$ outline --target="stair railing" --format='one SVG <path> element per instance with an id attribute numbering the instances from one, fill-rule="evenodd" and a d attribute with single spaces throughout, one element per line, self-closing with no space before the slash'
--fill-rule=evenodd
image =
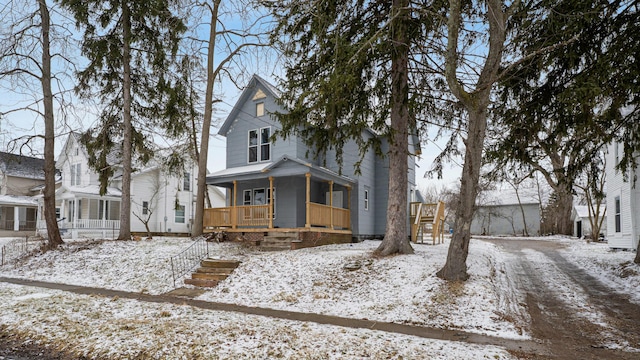
<path id="1" fill-rule="evenodd" d="M 176 281 L 197 267 L 202 259 L 208 257 L 209 253 L 209 243 L 205 237 L 199 237 L 188 247 L 178 254 L 171 257 L 170 259 L 174 289 L 176 286 Z"/>
<path id="2" fill-rule="evenodd" d="M 422 223 L 421 225 L 422 217 L 422 209 L 423 203 L 419 203 L 418 207 L 416 212 L 414 221 L 411 227 L 411 237 L 413 242 L 417 244 L 417 236 L 420 231 L 421 233 Z"/>

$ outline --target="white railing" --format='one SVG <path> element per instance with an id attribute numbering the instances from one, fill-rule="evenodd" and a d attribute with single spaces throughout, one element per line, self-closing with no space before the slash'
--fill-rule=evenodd
<path id="1" fill-rule="evenodd" d="M 120 225 L 120 220 L 110 220 L 88 219 L 79 219 L 74 221 L 68 221 L 64 220 L 58 222 L 58 227 L 61 229 L 119 229 Z M 38 220 L 38 229 L 46 229 L 46 222 L 43 220 Z"/>

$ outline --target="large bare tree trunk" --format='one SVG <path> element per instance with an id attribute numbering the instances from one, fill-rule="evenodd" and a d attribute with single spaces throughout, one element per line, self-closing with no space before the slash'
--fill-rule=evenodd
<path id="1" fill-rule="evenodd" d="M 506 14 L 501 1 L 497 0 L 487 0 L 487 20 L 489 24 L 489 50 L 473 92 L 465 90 L 457 74 L 459 58 L 458 47 L 458 38 L 462 19 L 461 15 L 462 7 L 461 0 L 449 0 L 449 6 L 450 12 L 447 25 L 448 31 L 448 39 L 445 60 L 445 76 L 450 90 L 463 106 L 468 114 L 468 133 L 465 143 L 465 156 L 460 191 L 460 195 L 456 209 L 456 220 L 454 226 L 454 230 L 445 265 L 436 275 L 440 278 L 451 281 L 467 280 L 468 276 L 466 263 L 470 239 L 470 229 L 475 209 L 475 202 L 478 191 L 478 186 L 487 121 L 487 114 L 492 86 L 497 81 L 498 71 L 500 67 L 504 45 L 506 38 Z"/>
<path id="2" fill-rule="evenodd" d="M 131 43 L 131 27 L 130 16 L 127 1 L 122 0 L 123 34 L 123 124 L 123 133 L 122 164 L 123 168 L 122 181 L 122 190 L 120 221 L 119 240 L 131 240 L 130 220 L 131 210 L 131 182 L 132 160 L 132 134 L 131 111 L 131 51 L 130 47 Z"/>
<path id="3" fill-rule="evenodd" d="M 408 0 L 393 0 L 392 6 L 391 17 L 395 19 L 390 27 L 393 47 L 391 70 L 391 129 L 389 159 L 389 184 L 386 229 L 384 239 L 376 251 L 379 254 L 384 256 L 396 253 L 405 254 L 413 254 L 413 249 L 410 244 L 407 231 L 408 207 L 407 183 L 408 179 L 408 131 L 409 123 L 408 100 L 409 89 L 408 84 L 408 51 L 407 14 Z"/>
<path id="4" fill-rule="evenodd" d="M 51 86 L 51 66 L 50 43 L 49 33 L 50 31 L 50 19 L 49 12 L 45 0 L 38 0 L 42 22 L 41 26 L 42 38 L 42 74 L 41 79 L 43 94 L 43 99 L 45 130 L 45 145 L 44 149 L 45 163 L 44 170 L 45 176 L 44 199 L 44 216 L 46 224 L 49 243 L 49 247 L 54 248 L 63 243 L 59 230 L 56 217 L 55 196 L 55 151 L 54 147 L 55 141 L 54 129 L 53 98 Z"/>
<path id="5" fill-rule="evenodd" d="M 197 193 L 196 200 L 196 210 L 192 233 L 195 237 L 203 233 L 203 223 L 205 196 L 207 192 L 206 175 L 208 155 L 208 149 L 210 130 L 212 120 L 213 94 L 213 87 L 215 79 L 214 66 L 215 47 L 217 34 L 218 11 L 221 0 L 215 0 L 211 12 L 211 19 L 209 40 L 207 58 L 207 81 L 205 99 L 205 105 L 200 146 L 200 151 L 198 157 Z"/>
<path id="6" fill-rule="evenodd" d="M 479 175 L 482 164 L 482 152 L 486 129 L 487 120 L 486 107 L 469 113 L 469 134 L 465 144 L 465 158 L 461 180 L 460 194 L 456 208 L 456 220 L 454 224 L 454 230 L 445 265 L 436 275 L 444 279 L 455 281 L 468 279 L 466 263 L 470 240 L 470 230 L 475 210 L 475 203 L 478 192 Z"/>

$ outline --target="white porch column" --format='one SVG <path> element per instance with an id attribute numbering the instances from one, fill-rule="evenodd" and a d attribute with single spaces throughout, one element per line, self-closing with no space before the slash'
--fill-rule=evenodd
<path id="1" fill-rule="evenodd" d="M 18 206 L 14 206 L 14 231 L 19 231 L 19 225 L 20 221 L 19 216 L 19 208 Z"/>
<path id="2" fill-rule="evenodd" d="M 76 198 L 74 198 L 73 217 L 73 228 L 77 228 L 77 226 L 78 222 L 77 222 L 79 210 L 78 207 L 78 199 Z"/>

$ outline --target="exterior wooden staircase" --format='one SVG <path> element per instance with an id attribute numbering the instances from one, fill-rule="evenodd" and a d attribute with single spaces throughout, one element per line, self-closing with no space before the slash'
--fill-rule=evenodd
<path id="1" fill-rule="evenodd" d="M 411 240 L 415 243 L 419 242 L 423 244 L 424 240 L 425 232 L 429 231 L 431 235 L 433 244 L 439 243 L 443 242 L 444 234 L 444 212 L 445 206 L 444 202 L 440 201 L 435 204 L 430 204 L 415 202 L 411 204 L 410 209 L 411 231 Z"/>
<path id="2" fill-rule="evenodd" d="M 204 259 L 200 261 L 200 266 L 192 273 L 191 278 L 183 280 L 185 282 L 183 283 L 201 287 L 215 287 L 219 282 L 224 280 L 240 265 L 240 261 L 230 260 Z"/>

